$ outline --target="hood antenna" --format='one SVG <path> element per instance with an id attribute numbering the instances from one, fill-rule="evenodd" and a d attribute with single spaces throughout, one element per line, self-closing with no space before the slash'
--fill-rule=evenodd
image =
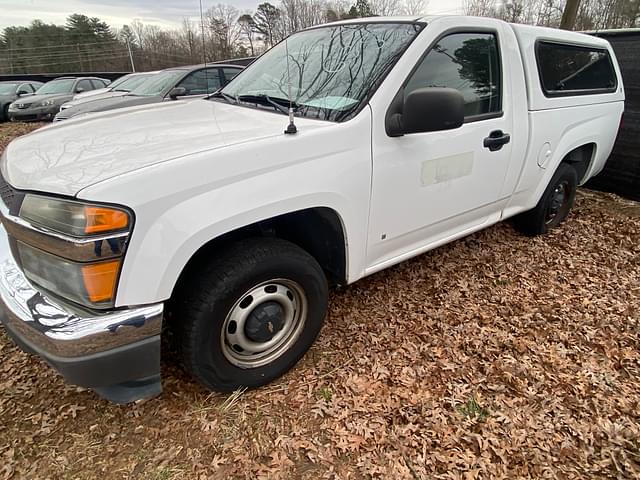
<path id="1" fill-rule="evenodd" d="M 285 38 L 286 59 L 287 67 L 288 98 L 289 102 L 289 107 L 288 111 L 289 119 L 289 124 L 284 132 L 286 134 L 293 134 L 297 133 L 297 128 L 294 122 L 294 110 L 292 106 L 291 80 L 290 74 L 289 62 L 288 39 L 289 38 Z"/>

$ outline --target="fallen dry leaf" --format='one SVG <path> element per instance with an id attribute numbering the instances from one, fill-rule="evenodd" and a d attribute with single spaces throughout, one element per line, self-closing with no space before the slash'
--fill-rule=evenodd
<path id="1" fill-rule="evenodd" d="M 476 478 L 639 478 L 640 468 L 640 205 L 612 195 L 581 190 L 568 222 L 547 236 L 531 239 L 518 235 L 508 223 L 502 223 L 346 287 L 333 290 L 327 322 L 315 345 L 295 369 L 270 386 L 232 396 L 208 393 L 188 379 L 168 354 L 163 362 L 164 392 L 161 397 L 125 408 L 107 403 L 89 391 L 70 386 L 37 358 L 22 353 L 0 332 L 0 478 L 148 479 L 297 478 L 471 479 Z M 0 125 L 0 145 L 36 126 Z"/>

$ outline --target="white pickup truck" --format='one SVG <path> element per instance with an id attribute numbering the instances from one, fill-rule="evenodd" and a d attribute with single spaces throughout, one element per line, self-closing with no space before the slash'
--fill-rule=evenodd
<path id="1" fill-rule="evenodd" d="M 88 387 L 114 402 L 126 402 L 160 393 L 160 338 L 166 335 L 180 351 L 185 368 L 206 387 L 222 391 L 263 385 L 289 370 L 304 354 L 320 331 L 326 311 L 329 285 L 346 284 L 512 216 L 518 229 L 529 235 L 541 234 L 563 222 L 571 208 L 577 186 L 602 170 L 614 142 L 624 108 L 624 90 L 614 54 L 606 40 L 570 32 L 508 24 L 494 19 L 447 16 L 416 18 L 372 18 L 332 23 L 298 32 L 263 55 L 224 88 L 206 99 L 128 108 L 53 125 L 11 142 L 1 160 L 2 239 L 8 246 L 0 267 L 0 295 L 5 329 L 21 347 L 42 357 L 72 383 Z"/>

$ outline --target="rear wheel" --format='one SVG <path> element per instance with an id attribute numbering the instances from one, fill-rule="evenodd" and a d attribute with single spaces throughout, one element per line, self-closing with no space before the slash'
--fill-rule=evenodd
<path id="1" fill-rule="evenodd" d="M 5 105 L 3 109 L 3 116 L 1 120 L 4 121 L 10 121 L 9 114 L 9 105 Z"/>
<path id="2" fill-rule="evenodd" d="M 207 265 L 191 275 L 180 287 L 171 305 L 172 322 L 178 336 L 180 353 L 185 368 L 201 383 L 208 388 L 220 391 L 230 391 L 243 386 L 251 388 L 263 385 L 285 373 L 304 355 L 321 329 L 326 312 L 328 293 L 327 282 L 322 269 L 313 257 L 292 243 L 277 239 L 258 238 L 241 241 L 218 255 Z"/>
<path id="3" fill-rule="evenodd" d="M 515 227 L 522 233 L 529 236 L 533 236 L 545 233 L 561 224 L 567 217 L 574 203 L 578 180 L 575 168 L 566 163 L 561 163 L 552 178 L 536 207 L 515 217 L 514 222 Z"/>

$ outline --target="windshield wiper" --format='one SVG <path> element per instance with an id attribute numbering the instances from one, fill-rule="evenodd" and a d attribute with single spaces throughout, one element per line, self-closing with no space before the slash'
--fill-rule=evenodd
<path id="1" fill-rule="evenodd" d="M 243 102 L 261 104 L 266 105 L 270 105 L 286 115 L 288 115 L 289 111 L 289 104 L 296 111 L 299 107 L 298 103 L 291 101 L 291 102 L 287 99 L 277 97 L 273 98 L 266 94 L 256 94 L 254 95 L 241 95 L 237 97 L 237 100 Z"/>
<path id="2" fill-rule="evenodd" d="M 238 103 L 237 99 L 232 96 L 225 93 L 219 90 L 215 92 L 208 98 L 216 97 L 217 98 L 222 98 L 228 102 L 232 104 L 236 104 Z"/>

